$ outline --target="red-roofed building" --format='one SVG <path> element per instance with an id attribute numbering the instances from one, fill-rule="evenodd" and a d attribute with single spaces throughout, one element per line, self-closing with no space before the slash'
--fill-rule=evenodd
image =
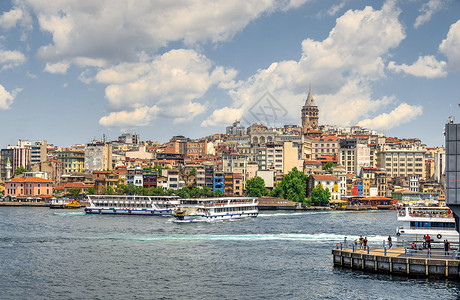
<path id="1" fill-rule="evenodd" d="M 54 186 L 53 181 L 36 177 L 18 177 L 14 178 L 7 182 L 5 182 L 5 196 L 18 197 L 38 197 L 44 195 L 48 196 L 52 195 Z"/>
<path id="2" fill-rule="evenodd" d="M 88 190 L 88 188 L 93 187 L 93 188 L 95 187 L 94 184 L 86 184 L 82 182 L 73 182 L 69 183 L 66 183 L 64 187 L 64 191 L 69 194 L 69 190 L 72 188 L 80 188 L 83 194 L 86 194 Z"/>
<path id="3" fill-rule="evenodd" d="M 341 197 L 339 190 L 340 179 L 335 175 L 324 175 L 314 174 L 309 176 L 307 186 L 307 197 L 311 196 L 311 191 L 316 187 L 321 184 L 324 189 L 328 188 L 331 194 L 331 199 L 339 200 Z"/>

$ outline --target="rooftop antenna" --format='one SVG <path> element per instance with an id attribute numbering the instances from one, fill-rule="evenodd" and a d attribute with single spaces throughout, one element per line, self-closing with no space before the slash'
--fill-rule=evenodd
<path id="1" fill-rule="evenodd" d="M 449 124 L 453 124 L 455 120 L 455 117 L 452 115 L 450 115 L 448 119 L 448 122 Z M 450 111 L 452 111 L 452 104 L 448 105 L 450 106 Z M 460 104 L 457 105 L 460 107 Z"/>

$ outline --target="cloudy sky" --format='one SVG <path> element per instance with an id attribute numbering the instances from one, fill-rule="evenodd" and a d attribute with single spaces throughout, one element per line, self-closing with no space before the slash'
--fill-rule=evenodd
<path id="1" fill-rule="evenodd" d="M 274 0 L 214 1 L 196 0 L 54 0 L 6 0 L 0 2 L 0 123 L 3 129 L 0 138 L 0 147 L 16 143 L 17 139 L 46 140 L 50 143 L 63 146 L 88 142 L 105 134 L 110 139 L 116 139 L 121 132 L 138 132 L 143 140 L 167 141 L 171 136 L 179 134 L 194 138 L 225 131 L 225 126 L 239 118 L 245 126 L 257 121 L 277 125 L 300 123 L 300 110 L 311 84 L 314 98 L 320 109 L 320 124 L 359 125 L 385 133 L 389 136 L 418 137 L 429 146 L 443 146 L 443 127 L 450 115 L 460 117 L 460 0 L 390 0 L 384 1 Z"/>

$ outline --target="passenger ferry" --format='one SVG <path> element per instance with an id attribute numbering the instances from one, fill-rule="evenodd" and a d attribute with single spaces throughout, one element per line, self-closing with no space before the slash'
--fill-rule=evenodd
<path id="1" fill-rule="evenodd" d="M 126 196 L 122 195 L 87 195 L 89 205 L 85 209 L 86 214 L 104 214 L 149 215 L 172 215 L 172 213 L 176 208 L 179 203 L 178 196 L 144 196 L 130 195 Z"/>
<path id="2" fill-rule="evenodd" d="M 407 241 L 423 241 L 424 235 L 429 235 L 431 242 L 443 242 L 447 239 L 451 242 L 456 242 L 459 238 L 459 234 L 456 230 L 455 225 L 455 220 L 453 214 L 448 207 L 444 206 L 411 206 L 405 207 L 398 211 L 397 220 L 403 224 L 397 227 L 396 231 L 397 239 Z"/>
<path id="3" fill-rule="evenodd" d="M 174 211 L 173 215 L 174 215 L 177 221 L 213 221 L 237 219 L 251 217 L 256 217 L 258 214 L 258 207 L 257 209 L 258 202 L 256 198 L 242 197 L 225 197 L 221 198 L 210 198 L 188 199 L 179 199 L 180 203 L 178 209 Z"/>

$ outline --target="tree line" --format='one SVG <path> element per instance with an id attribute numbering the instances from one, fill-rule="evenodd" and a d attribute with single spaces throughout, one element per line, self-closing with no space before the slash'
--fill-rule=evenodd
<path id="1" fill-rule="evenodd" d="M 265 182 L 261 177 L 257 177 L 247 180 L 245 194 L 250 197 L 257 197 L 268 196 L 282 198 L 308 206 L 312 205 L 319 206 L 327 206 L 331 197 L 331 194 L 328 188 L 324 189 L 320 184 L 313 188 L 310 197 L 306 197 L 307 186 L 308 182 L 308 176 L 294 167 L 289 173 L 285 175 L 280 183 L 278 183 L 274 189 L 270 191 L 265 187 Z M 332 167 L 331 163 L 327 165 L 326 171 L 329 172 Z"/>

